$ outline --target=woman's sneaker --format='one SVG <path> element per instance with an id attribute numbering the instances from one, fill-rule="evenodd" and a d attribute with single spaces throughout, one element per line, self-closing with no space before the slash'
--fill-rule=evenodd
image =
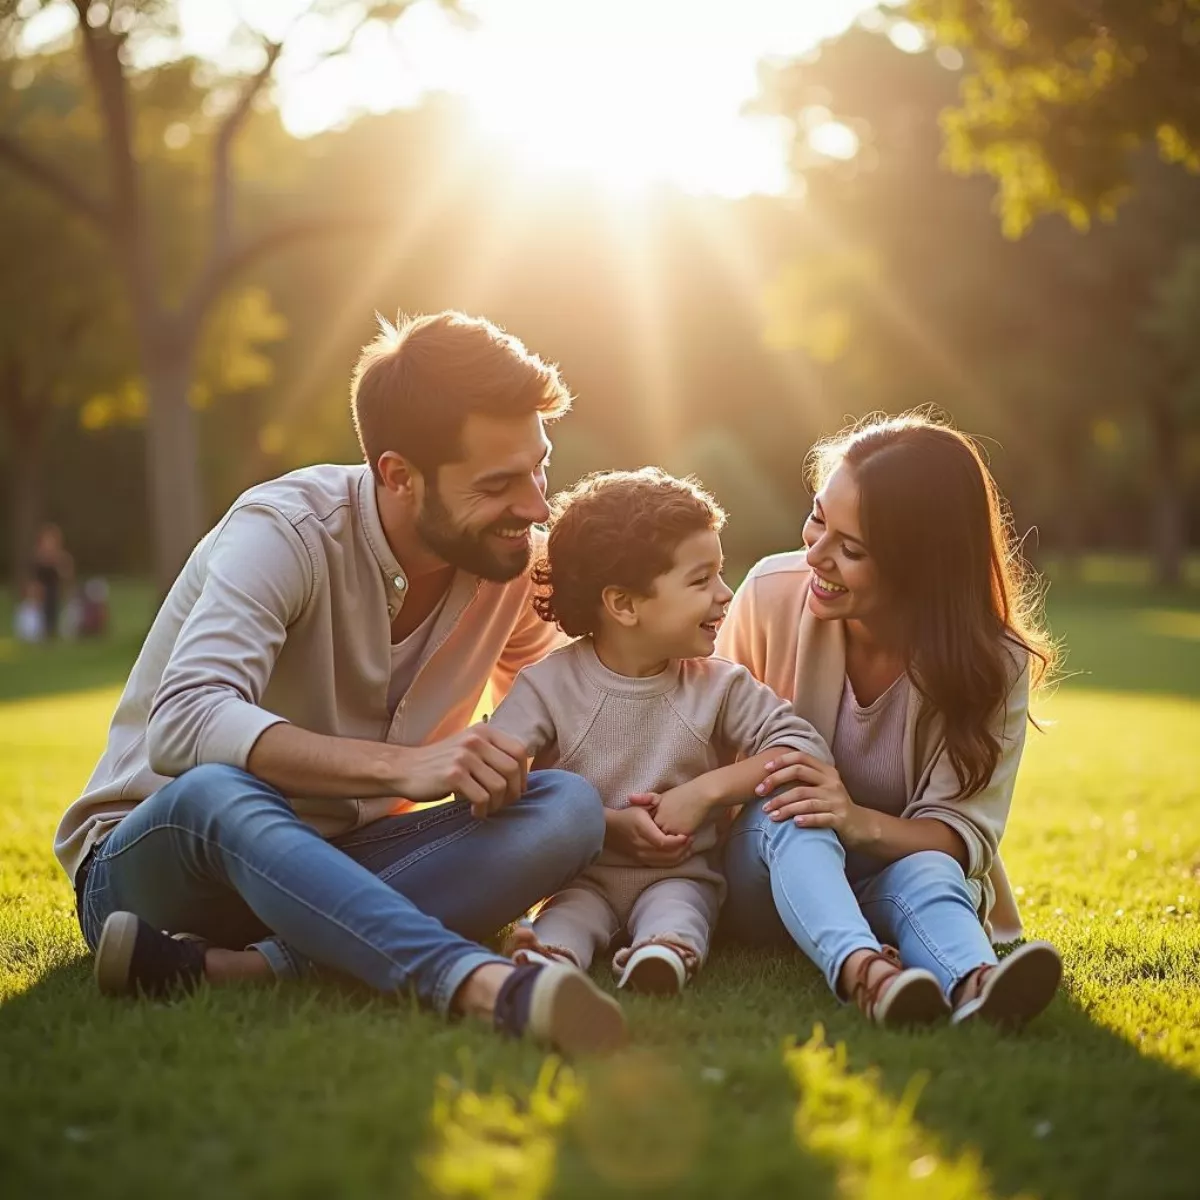
<path id="1" fill-rule="evenodd" d="M 627 959 L 618 981 L 618 988 L 627 988 L 640 993 L 669 996 L 679 995 L 685 986 L 688 978 L 687 964 L 681 954 L 669 946 L 658 943 L 649 943 L 635 949 Z"/>
<path id="2" fill-rule="evenodd" d="M 1052 1000 L 1061 982 L 1062 972 L 1061 957 L 1053 945 L 1044 941 L 1032 941 L 1019 947 L 997 964 L 981 967 L 982 982 L 974 997 L 959 1004 L 951 1016 L 952 1023 L 959 1024 L 983 1021 L 1004 1028 L 1018 1028 L 1042 1012 Z"/>
<path id="3" fill-rule="evenodd" d="M 494 1007 L 494 1026 L 499 1031 L 513 1037 L 529 1037 L 552 1046 L 567 1056 L 607 1054 L 622 1047 L 627 1041 L 625 1022 L 620 1006 L 578 969 L 560 963 L 516 965 L 501 987 Z"/>
<path id="4" fill-rule="evenodd" d="M 852 987 L 851 998 L 870 1021 L 886 1028 L 904 1028 L 934 1023 L 945 1018 L 950 1013 L 950 1007 L 937 980 L 931 972 L 916 968 L 904 969 L 895 949 L 887 945 L 882 952 L 872 952 L 859 969 L 858 976 Z"/>
<path id="5" fill-rule="evenodd" d="M 188 935 L 170 936 L 155 929 L 131 912 L 112 912 L 104 923 L 95 956 L 94 975 L 101 994 L 112 996 L 128 996 L 142 994 L 153 997 L 194 990 L 204 978 L 204 943 Z"/>

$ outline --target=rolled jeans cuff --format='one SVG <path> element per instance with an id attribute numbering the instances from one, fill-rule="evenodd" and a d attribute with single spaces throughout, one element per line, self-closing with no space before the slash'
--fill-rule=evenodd
<path id="1" fill-rule="evenodd" d="M 296 981 L 313 972 L 309 961 L 289 950 L 287 946 L 278 939 L 272 938 L 248 945 L 247 949 L 256 951 L 262 955 L 267 962 L 276 980 Z"/>
<path id="2" fill-rule="evenodd" d="M 487 951 L 480 950 L 466 953 L 454 961 L 444 972 L 435 984 L 431 1000 L 432 1007 L 441 1015 L 449 1015 L 453 998 L 460 987 L 473 972 L 483 966 L 494 963 L 510 967 L 514 966 L 511 960 Z"/>

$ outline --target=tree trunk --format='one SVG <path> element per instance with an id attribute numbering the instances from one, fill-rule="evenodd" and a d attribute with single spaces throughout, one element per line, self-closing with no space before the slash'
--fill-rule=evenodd
<path id="1" fill-rule="evenodd" d="M 1067 583 L 1077 582 L 1082 576 L 1081 568 L 1084 545 L 1085 514 L 1082 508 L 1083 498 L 1087 493 L 1083 469 L 1084 435 L 1074 420 L 1068 418 L 1055 430 L 1053 471 L 1055 479 L 1057 548 L 1060 556 L 1060 578 Z"/>
<path id="2" fill-rule="evenodd" d="M 148 393 L 147 432 L 146 448 L 153 534 L 155 584 L 160 596 L 165 595 L 203 532 L 203 500 L 195 417 L 189 398 L 195 348 L 194 342 L 184 342 L 159 333 L 145 350 L 145 376 Z"/>
<path id="3" fill-rule="evenodd" d="M 12 577 L 15 589 L 19 592 L 28 576 L 37 534 L 43 519 L 45 490 L 44 445 L 40 429 L 36 429 L 23 443 L 14 442 L 11 469 L 12 526 Z"/>
<path id="4" fill-rule="evenodd" d="M 7 423 L 11 450 L 10 471 L 12 582 L 18 598 L 29 571 L 38 530 L 43 520 L 45 492 L 45 444 L 43 415 L 24 408 L 20 419 L 11 418 Z M 9 398 L 15 403 L 22 403 L 22 397 Z"/>
<path id="5" fill-rule="evenodd" d="M 1152 549 L 1156 581 L 1161 586 L 1173 588 L 1181 585 L 1186 547 L 1185 515 L 1180 444 L 1182 435 L 1176 415 L 1165 390 L 1151 399 L 1148 411 L 1153 472 Z"/>

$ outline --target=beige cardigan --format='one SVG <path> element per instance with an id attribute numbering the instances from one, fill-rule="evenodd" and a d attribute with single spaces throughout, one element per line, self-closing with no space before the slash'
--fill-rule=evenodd
<path id="1" fill-rule="evenodd" d="M 717 653 L 745 665 L 756 677 L 793 702 L 796 712 L 808 719 L 831 746 L 845 677 L 845 634 L 842 622 L 816 619 L 807 606 L 810 571 L 800 551 L 771 556 L 757 563 L 736 593 L 718 641 Z M 979 881 L 981 918 L 995 943 L 1009 942 L 1021 936 L 1021 920 L 998 853 L 1025 738 L 1029 695 L 1028 661 L 1021 663 L 1003 712 L 996 717 L 995 731 L 1001 742 L 1001 756 L 987 787 L 966 800 L 955 799 L 960 784 L 944 748 L 939 718 L 920 721 L 922 705 L 918 693 L 910 706 L 905 728 L 904 764 L 909 800 L 902 817 L 940 819 L 960 834 L 968 850 L 967 878 Z"/>
<path id="2" fill-rule="evenodd" d="M 319 734 L 418 747 L 466 728 L 486 687 L 501 699 L 519 671 L 565 639 L 533 612 L 529 573 L 502 584 L 457 571 L 406 693 L 392 713 L 387 702 L 391 667 L 391 623 L 405 602 L 408 581 L 383 532 L 372 473 L 367 466 L 318 465 L 299 470 L 249 489 L 198 545 L 171 589 L 149 631 L 113 717 L 106 749 L 82 795 L 65 812 L 55 836 L 55 854 L 71 878 L 90 848 L 140 802 L 177 776 L 199 764 L 222 763 L 243 768 L 262 731 L 284 720 Z M 293 807 L 326 838 L 382 817 L 397 808 L 398 798 L 329 799 L 293 796 Z"/>

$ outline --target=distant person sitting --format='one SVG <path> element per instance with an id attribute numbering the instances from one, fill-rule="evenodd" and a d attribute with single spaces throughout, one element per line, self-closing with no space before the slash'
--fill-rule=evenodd
<path id="1" fill-rule="evenodd" d="M 46 635 L 42 590 L 40 585 L 35 579 L 29 579 L 25 584 L 21 601 L 17 606 L 14 615 L 14 633 L 17 640 L 24 643 L 37 643 L 43 641 Z"/>
<path id="2" fill-rule="evenodd" d="M 64 593 L 73 578 L 73 560 L 65 548 L 61 528 L 50 522 L 41 527 L 37 537 L 30 573 L 41 588 L 44 635 L 50 638 L 58 637 L 60 628 L 60 616 Z"/>

